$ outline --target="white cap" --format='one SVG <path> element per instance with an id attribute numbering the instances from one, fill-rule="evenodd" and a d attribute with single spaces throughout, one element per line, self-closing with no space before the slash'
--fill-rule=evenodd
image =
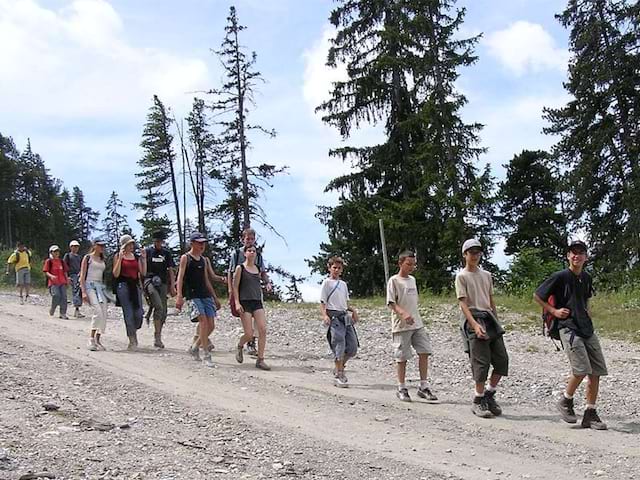
<path id="1" fill-rule="evenodd" d="M 59 246 L 55 245 L 51 245 L 53 246 L 50 246 L 49 251 L 51 253 L 57 250 L 59 251 L 60 250 Z"/>
<path id="2" fill-rule="evenodd" d="M 76 246 L 80 246 L 80 244 L 77 240 L 73 240 L 69 243 L 69 247 Z"/>
<path id="3" fill-rule="evenodd" d="M 468 250 L 474 247 L 476 247 L 482 249 L 482 246 L 480 242 L 476 239 L 468 239 L 463 243 L 462 248 L 462 254 L 463 254 Z"/>

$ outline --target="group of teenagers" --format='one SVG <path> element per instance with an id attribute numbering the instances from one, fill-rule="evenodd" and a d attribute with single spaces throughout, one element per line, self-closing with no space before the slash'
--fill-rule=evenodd
<path id="1" fill-rule="evenodd" d="M 267 331 L 263 292 L 272 288 L 261 253 L 256 246 L 256 231 L 247 228 L 242 235 L 242 246 L 232 252 L 226 276 L 216 274 L 209 259 L 204 254 L 208 239 L 198 231 L 190 235 L 190 250 L 181 256 L 177 270 L 162 231 L 153 235 L 153 245 L 138 251 L 134 240 L 129 234 L 120 237 L 120 248 L 113 258 L 113 290 L 116 302 L 122 309 L 130 350 L 138 349 L 137 331 L 143 324 L 143 296 L 148 304 L 147 321 L 154 316 L 154 347 L 163 349 L 162 329 L 167 317 L 167 296 L 176 296 L 176 308 L 180 311 L 186 307 L 190 320 L 198 324 L 189 351 L 194 358 L 208 367 L 214 366 L 211 356 L 213 345 L 210 339 L 221 304 L 213 290 L 213 282 L 226 283 L 231 313 L 242 321 L 243 333 L 235 347 L 235 360 L 243 364 L 244 353 L 256 357 L 256 369 L 271 370 L 265 359 Z M 586 405 L 581 422 L 581 427 L 602 430 L 608 428 L 595 411 L 600 377 L 607 374 L 606 362 L 589 312 L 589 300 L 594 293 L 591 277 L 584 269 L 588 256 L 587 245 L 579 240 L 568 243 L 567 252 L 568 268 L 554 273 L 535 290 L 534 299 L 547 314 L 555 318 L 558 335 L 572 370 L 563 393 L 556 405 L 562 419 L 569 423 L 578 423 L 574 407 L 574 395 L 582 381 L 587 378 Z M 464 241 L 461 251 L 465 267 L 455 277 L 455 290 L 460 309 L 460 333 L 465 352 L 468 356 L 474 383 L 471 411 L 480 418 L 493 418 L 503 413 L 495 395 L 501 378 L 509 374 L 509 358 L 503 337 L 505 331 L 498 320 L 491 274 L 480 267 L 484 247 L 476 238 Z M 420 379 L 416 395 L 429 402 L 439 401 L 428 383 L 429 356 L 433 353 L 432 345 L 419 311 L 419 296 L 416 281 L 412 274 L 416 268 L 416 257 L 413 251 L 403 251 L 398 258 L 398 272 L 388 279 L 385 302 L 391 311 L 391 333 L 398 384 L 396 394 L 399 401 L 412 402 L 406 382 L 406 363 L 416 352 Z M 66 286 L 71 283 L 76 317 L 81 317 L 80 308 L 84 302 L 93 307 L 88 348 L 93 351 L 106 350 L 101 341 L 106 329 L 107 303 L 111 297 L 105 285 L 105 242 L 96 238 L 88 255 L 79 256 L 79 242 L 71 241 L 69 252 L 60 259 L 60 248 L 53 244 L 43 267 L 52 297 L 51 316 L 59 306 L 60 318 L 66 318 Z M 326 336 L 334 358 L 333 381 L 337 387 L 348 388 L 349 382 L 345 373 L 347 361 L 356 356 L 359 344 L 355 326 L 359 319 L 357 310 L 350 303 L 348 286 L 341 277 L 346 264 L 340 256 L 332 256 L 328 262 L 328 276 L 321 285 L 320 308 L 322 319 L 327 328 Z M 16 281 L 22 298 L 25 277 L 23 264 L 27 249 L 20 245 L 8 261 L 16 267 Z"/>

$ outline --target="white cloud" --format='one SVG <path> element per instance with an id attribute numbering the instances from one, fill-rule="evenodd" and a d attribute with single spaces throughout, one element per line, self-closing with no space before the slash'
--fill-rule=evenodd
<path id="1" fill-rule="evenodd" d="M 496 58 L 509 70 L 519 77 L 531 71 L 536 72 L 551 70 L 566 71 L 569 55 L 568 50 L 557 47 L 554 39 L 541 25 L 524 21 L 517 21 L 505 29 L 488 34 L 483 43 L 488 49 L 489 53 Z"/>
<path id="2" fill-rule="evenodd" d="M 200 59 L 188 58 L 160 50 L 131 45 L 127 40 L 122 19 L 106 0 L 73 0 L 60 10 L 47 9 L 34 0 L 0 0 L 0 56 L 4 59 L 0 64 L 0 101 L 5 112 L 11 112 L 13 119 L 28 118 L 53 119 L 57 121 L 85 119 L 116 120 L 121 121 L 134 116 L 136 122 L 150 105 L 152 94 L 158 94 L 167 104 L 181 107 L 190 103 L 191 99 L 187 92 L 211 86 L 207 65 Z"/>
<path id="3" fill-rule="evenodd" d="M 339 65 L 335 68 L 331 68 L 326 65 L 328 52 L 331 45 L 331 40 L 335 37 L 336 31 L 332 26 L 326 26 L 320 39 L 310 48 L 304 52 L 305 68 L 304 74 L 303 93 L 304 98 L 312 110 L 329 98 L 333 82 L 340 81 L 347 78 L 346 67 L 343 65 Z"/>

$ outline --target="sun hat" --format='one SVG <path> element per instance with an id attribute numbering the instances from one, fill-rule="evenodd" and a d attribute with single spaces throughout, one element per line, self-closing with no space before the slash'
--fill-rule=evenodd
<path id="1" fill-rule="evenodd" d="M 472 248 L 478 248 L 482 249 L 482 245 L 479 240 L 475 239 L 468 239 L 463 243 L 462 248 L 462 254 L 463 254 L 468 250 Z"/>
<path id="2" fill-rule="evenodd" d="M 131 235 L 127 234 L 121 236 L 119 241 L 120 245 L 121 248 L 131 243 L 135 242 Z"/>
<path id="3" fill-rule="evenodd" d="M 77 240 L 73 240 L 69 243 L 69 247 L 78 246 L 79 248 L 80 244 Z"/>

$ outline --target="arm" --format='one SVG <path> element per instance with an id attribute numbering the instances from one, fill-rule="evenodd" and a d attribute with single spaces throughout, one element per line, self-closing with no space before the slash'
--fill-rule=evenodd
<path id="1" fill-rule="evenodd" d="M 347 310 L 351 312 L 353 321 L 355 323 L 359 321 L 359 317 L 357 311 L 353 306 L 349 305 L 347 309 Z"/>
<path id="2" fill-rule="evenodd" d="M 467 306 L 466 297 L 459 298 L 459 304 L 462 311 L 469 325 L 473 329 L 478 339 L 487 339 L 486 331 L 482 325 L 475 320 L 468 305 Z M 494 307 L 492 303 L 492 308 Z"/>
<path id="3" fill-rule="evenodd" d="M 46 259 L 43 266 L 43 271 L 49 280 L 53 281 L 54 279 L 55 281 L 55 276 L 49 272 L 51 263 L 49 259 Z"/>
<path id="4" fill-rule="evenodd" d="M 169 292 L 170 296 L 175 297 L 176 295 L 176 287 L 175 283 L 176 281 L 175 274 L 175 270 L 173 267 L 169 267 L 168 270 Z"/>
<path id="5" fill-rule="evenodd" d="M 112 271 L 113 275 L 114 278 L 118 278 L 120 276 L 121 268 L 122 257 L 121 252 L 119 252 L 115 254 L 114 258 Z"/>
<path id="6" fill-rule="evenodd" d="M 330 325 L 331 320 L 327 313 L 327 311 L 325 303 L 321 302 L 320 305 L 320 309 L 323 321 L 326 326 Z"/>
<path id="7" fill-rule="evenodd" d="M 543 310 L 549 313 L 555 317 L 561 319 L 566 319 L 570 314 L 570 310 L 566 308 L 557 309 L 549 304 L 548 302 L 544 300 L 536 293 L 534 293 L 533 296 L 534 301 L 543 308 Z"/>
<path id="8" fill-rule="evenodd" d="M 139 259 L 138 260 L 138 266 L 140 274 L 143 280 L 147 273 L 147 250 L 148 249 L 144 248 L 142 249 L 141 250 L 141 254 Z"/>
<path id="9" fill-rule="evenodd" d="M 233 290 L 236 307 L 236 309 L 240 314 L 244 313 L 241 305 L 239 299 L 239 286 L 241 278 L 241 266 L 236 266 L 235 271 L 233 277 Z"/>
<path id="10" fill-rule="evenodd" d="M 405 322 L 409 325 L 413 325 L 414 321 L 413 317 L 405 310 L 396 303 L 391 301 L 388 305 L 391 310 L 399 316 Z"/>
<path id="11" fill-rule="evenodd" d="M 180 258 L 178 275 L 176 287 L 177 292 L 176 305 L 177 310 L 181 311 L 182 307 L 184 304 L 184 300 L 182 292 L 183 290 L 184 276 L 187 263 L 187 259 L 186 255 L 182 255 Z"/>
<path id="12" fill-rule="evenodd" d="M 80 277 L 79 281 L 82 294 L 83 301 L 88 301 L 88 297 L 85 285 L 87 272 L 88 268 L 88 257 L 89 256 L 85 255 L 82 260 L 81 264 Z"/>
<path id="13" fill-rule="evenodd" d="M 495 303 L 493 294 L 490 294 L 490 306 L 493 313 L 497 320 L 497 308 Z"/>

